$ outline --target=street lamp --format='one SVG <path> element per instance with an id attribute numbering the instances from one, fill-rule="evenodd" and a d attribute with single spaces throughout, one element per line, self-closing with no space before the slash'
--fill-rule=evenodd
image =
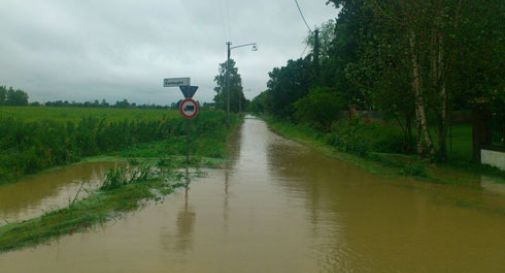
<path id="1" fill-rule="evenodd" d="M 227 97 L 227 121 L 228 127 L 230 124 L 230 93 L 231 91 L 229 85 L 229 72 L 230 64 L 231 50 L 238 48 L 247 47 L 251 47 L 252 51 L 258 51 L 258 47 L 256 43 L 252 43 L 244 44 L 232 47 L 232 43 L 230 42 L 226 42 L 227 48 L 227 57 L 226 70 L 225 81 Z"/>

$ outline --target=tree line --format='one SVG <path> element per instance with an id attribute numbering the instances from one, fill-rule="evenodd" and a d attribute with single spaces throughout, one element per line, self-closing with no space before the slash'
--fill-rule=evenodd
<path id="1" fill-rule="evenodd" d="M 19 89 L 15 89 L 12 87 L 7 88 L 6 86 L 0 86 L 0 106 L 2 105 L 17 106 L 23 106 L 28 105 L 28 94 L 24 91 Z"/>
<path id="2" fill-rule="evenodd" d="M 323 131 L 331 131 L 344 111 L 348 112 L 370 111 L 379 112 L 387 119 L 395 122 L 402 129 L 404 150 L 416 153 L 422 157 L 437 159 L 443 161 L 447 160 L 448 133 L 451 113 L 458 111 L 468 111 L 473 113 L 474 139 L 479 145 L 489 142 L 491 120 L 498 119 L 494 124 L 505 134 L 505 77 L 505 27 L 505 1 L 436 0 L 432 1 L 416 0 L 329 0 L 328 4 L 340 10 L 338 18 L 324 24 L 308 36 L 307 40 L 312 52 L 306 57 L 290 61 L 283 67 L 273 69 L 269 74 L 268 89 L 253 100 L 251 106 L 252 111 L 267 112 L 275 117 L 299 123 L 304 123 Z M 476 134 L 482 136 L 475 140 Z"/>
<path id="3" fill-rule="evenodd" d="M 32 102 L 29 102 L 29 96 L 26 91 L 19 89 L 15 89 L 12 87 L 0 86 L 0 106 L 37 106 L 60 107 L 73 107 L 96 108 L 131 108 L 166 109 L 178 109 L 178 103 L 173 103 L 170 105 L 142 104 L 138 104 L 134 102 L 130 102 L 126 99 L 120 100 L 114 103 L 110 103 L 103 99 L 101 101 L 97 100 L 81 102 L 62 100 L 50 101 L 42 103 L 36 101 Z"/>
<path id="4" fill-rule="evenodd" d="M 70 102 L 66 100 L 64 101 L 61 100 L 45 102 L 43 105 L 51 107 L 72 107 L 95 108 L 139 108 L 160 109 L 164 109 L 175 108 L 177 107 L 177 103 L 170 105 L 141 104 L 138 104 L 134 102 L 130 102 L 126 99 L 121 100 L 114 103 L 110 103 L 103 99 L 101 101 L 97 100 L 92 101 L 78 102 L 72 101 Z M 37 103 L 33 103 L 30 105 L 41 105 L 43 104 Z"/>

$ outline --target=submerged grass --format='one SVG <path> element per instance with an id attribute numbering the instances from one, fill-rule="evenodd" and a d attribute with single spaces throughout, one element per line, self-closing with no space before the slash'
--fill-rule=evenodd
<path id="1" fill-rule="evenodd" d="M 163 176 L 158 175 L 154 176 L 139 176 L 134 169 L 115 169 L 110 172 L 101 188 L 84 200 L 73 202 L 66 208 L 47 213 L 40 217 L 19 223 L 8 224 L 0 227 L 0 252 L 3 252 L 47 242 L 51 239 L 67 234 L 71 234 L 91 227 L 97 224 L 102 224 L 111 219 L 119 217 L 125 212 L 136 210 L 149 200 L 158 200 L 162 197 L 185 185 L 181 180 L 182 176 L 174 172 L 165 172 Z M 118 184 L 112 182 L 119 177 L 130 177 Z"/>

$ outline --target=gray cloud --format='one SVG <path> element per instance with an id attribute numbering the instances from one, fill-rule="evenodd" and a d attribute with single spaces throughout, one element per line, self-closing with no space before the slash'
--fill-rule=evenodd
<path id="1" fill-rule="evenodd" d="M 217 0 L 212 1 L 192 0 L 151 0 L 147 1 L 119 0 L 45 0 L 0 0 L 0 84 L 14 86 L 29 91 L 32 100 L 44 101 L 62 99 L 79 101 L 104 98 L 113 101 L 125 98 L 140 103 L 153 103 L 164 104 L 173 102 L 181 98 L 178 89 L 166 89 L 161 87 L 162 77 L 191 76 L 193 84 L 201 86 L 196 98 L 205 101 L 211 101 L 214 95 L 214 77 L 217 73 L 218 63 L 222 63 L 226 58 L 225 41 L 230 40 L 236 44 L 252 42 L 258 42 L 260 49 L 257 53 L 243 48 L 233 51 L 233 57 L 237 62 L 247 97 L 252 98 L 267 87 L 268 73 L 273 67 L 284 65 L 289 58 L 299 58 L 304 46 L 303 41 L 307 33 L 292 0 L 269 1 Z M 333 7 L 325 5 L 325 0 L 299 0 L 311 25 L 316 25 L 336 17 L 337 11 Z"/>

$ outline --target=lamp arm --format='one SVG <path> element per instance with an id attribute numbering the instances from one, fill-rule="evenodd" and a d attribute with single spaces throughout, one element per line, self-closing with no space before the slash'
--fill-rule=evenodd
<path id="1" fill-rule="evenodd" d="M 243 47 L 254 46 L 257 44 L 255 43 L 247 43 L 249 44 L 245 44 L 236 46 L 230 47 L 230 49 L 234 49 Z"/>

